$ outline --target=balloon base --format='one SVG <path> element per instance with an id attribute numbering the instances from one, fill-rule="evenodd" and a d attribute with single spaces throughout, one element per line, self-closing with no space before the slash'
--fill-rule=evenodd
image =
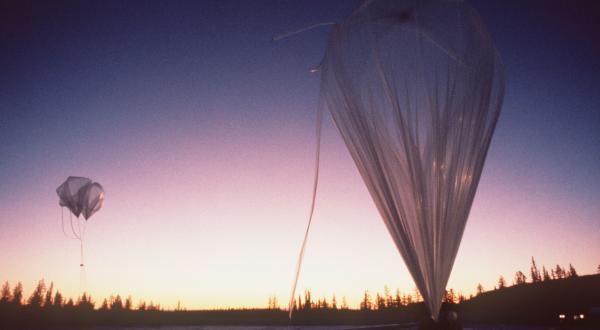
<path id="1" fill-rule="evenodd" d="M 440 320 L 436 322 L 431 319 L 426 319 L 421 322 L 418 328 L 418 330 L 463 330 L 462 326 L 459 322 L 455 321 Z"/>

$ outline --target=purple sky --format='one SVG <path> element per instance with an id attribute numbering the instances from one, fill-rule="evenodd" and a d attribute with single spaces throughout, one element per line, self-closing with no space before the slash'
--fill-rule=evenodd
<path id="1" fill-rule="evenodd" d="M 329 29 L 322 28 L 273 44 L 271 36 L 317 22 L 338 21 L 350 13 L 357 3 L 349 1 L 158 2 L 113 1 L 95 3 L 65 2 L 51 4 L 20 2 L 4 9 L 0 27 L 0 134 L 0 280 L 23 281 L 28 291 L 40 277 L 53 282 L 68 294 L 76 295 L 83 287 L 99 298 L 116 292 L 173 306 L 179 301 L 191 308 L 222 306 L 263 306 L 270 294 L 286 301 L 308 210 L 313 172 L 314 121 L 320 77 L 307 71 L 320 61 Z M 600 60 L 598 11 L 591 2 L 579 1 L 577 7 L 562 2 L 474 1 L 495 39 L 507 69 L 507 90 L 503 109 L 449 286 L 468 294 L 480 283 L 491 289 L 500 274 L 511 280 L 516 270 L 528 270 L 531 256 L 546 266 L 571 263 L 582 273 L 593 273 L 600 262 Z M 334 126 L 327 117 L 323 140 L 322 177 L 315 220 L 299 289 L 311 288 L 317 296 L 347 296 L 350 305 L 358 303 L 362 290 L 382 291 L 384 285 L 409 291 L 415 288 Z M 60 210 L 54 189 L 69 175 L 87 176 L 105 186 L 106 206 L 90 220 L 86 240 L 87 282 L 79 285 L 78 244 L 64 237 L 60 228 Z"/>

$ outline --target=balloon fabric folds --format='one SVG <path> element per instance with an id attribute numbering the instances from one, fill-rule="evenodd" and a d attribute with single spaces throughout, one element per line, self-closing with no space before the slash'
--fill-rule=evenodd
<path id="1" fill-rule="evenodd" d="M 84 193 L 85 187 L 86 187 L 93 182 L 90 179 L 81 177 L 75 177 L 71 176 L 62 184 L 56 189 L 56 191 L 60 199 L 58 204 L 63 207 L 67 207 L 77 218 L 81 214 L 83 206 Z"/>
<path id="2" fill-rule="evenodd" d="M 69 176 L 67 180 L 56 189 L 57 194 L 59 197 L 59 205 L 67 208 L 71 212 L 70 214 L 75 215 L 76 221 L 70 215 L 70 222 L 71 234 L 66 234 L 63 217 L 61 224 L 63 232 L 66 236 L 80 241 L 81 262 L 80 266 L 83 267 L 83 242 L 87 220 L 103 207 L 104 197 L 104 191 L 102 186 L 98 183 L 93 182 L 89 178 Z M 81 224 L 79 219 L 80 215 L 86 220 Z"/>
<path id="3" fill-rule="evenodd" d="M 504 71 L 499 55 L 477 12 L 462 1 L 406 1 L 376 0 L 365 1 L 344 21 L 334 26 L 321 67 L 321 96 L 330 112 L 391 236 L 418 288 L 433 319 L 437 320 L 444 292 L 460 243 L 501 107 L 504 93 Z"/>

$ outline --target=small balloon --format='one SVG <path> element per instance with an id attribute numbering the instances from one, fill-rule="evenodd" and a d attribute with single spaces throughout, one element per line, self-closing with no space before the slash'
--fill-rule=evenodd
<path id="1" fill-rule="evenodd" d="M 64 183 L 59 186 L 56 190 L 59 197 L 59 205 L 68 208 L 75 217 L 79 217 L 81 213 L 82 209 L 82 202 L 83 196 L 82 189 L 88 185 L 92 182 L 90 179 L 82 177 L 69 176 Z"/>

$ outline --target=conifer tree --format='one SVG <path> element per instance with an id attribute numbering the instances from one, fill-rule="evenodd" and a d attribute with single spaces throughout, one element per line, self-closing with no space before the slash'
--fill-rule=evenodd
<path id="1" fill-rule="evenodd" d="M 53 303 L 53 307 L 58 308 L 62 308 L 64 300 L 62 294 L 57 290 L 54 296 Z"/>
<path id="2" fill-rule="evenodd" d="M 360 304 L 360 309 L 363 310 L 370 310 L 372 305 L 370 294 L 369 294 L 368 290 L 365 290 L 364 294 L 363 299 Z"/>
<path id="3" fill-rule="evenodd" d="M 11 302 L 12 304 L 20 306 L 22 304 L 23 296 L 23 287 L 21 282 L 18 282 L 16 286 L 14 287 Z"/>
<path id="4" fill-rule="evenodd" d="M 4 305 L 9 303 L 11 301 L 12 297 L 10 289 L 10 285 L 8 281 L 4 282 L 4 283 L 0 292 L 0 305 Z"/>
<path id="5" fill-rule="evenodd" d="M 569 265 L 569 269 L 568 276 L 571 277 L 577 277 L 578 275 L 575 269 L 571 263 Z"/>
<path id="6" fill-rule="evenodd" d="M 502 289 L 506 287 L 506 283 L 504 277 L 502 276 L 500 276 L 498 282 L 498 289 Z"/>
<path id="7" fill-rule="evenodd" d="M 544 265 L 542 270 L 543 272 L 543 280 L 546 281 L 550 280 L 551 278 L 548 272 L 545 267 Z"/>
<path id="8" fill-rule="evenodd" d="M 481 283 L 479 283 L 476 288 L 476 294 L 477 296 L 483 293 L 484 293 L 484 289 Z"/>
<path id="9" fill-rule="evenodd" d="M 127 310 L 131 310 L 133 306 L 132 296 L 130 294 L 126 299 L 124 308 Z M 179 309 L 179 300 L 178 302 L 178 311 Z"/>
<path id="10" fill-rule="evenodd" d="M 45 291 L 45 284 L 43 279 L 38 282 L 38 283 L 36 287 L 28 300 L 28 304 L 30 307 L 37 308 L 41 307 L 43 302 Z"/>
<path id="11" fill-rule="evenodd" d="M 527 278 L 526 277 L 524 273 L 520 271 L 517 271 L 515 275 L 515 284 L 517 285 L 526 283 Z"/>
<path id="12" fill-rule="evenodd" d="M 311 294 L 310 290 L 305 290 L 304 306 L 303 306 L 305 310 L 309 310 L 313 307 L 312 304 L 313 304 L 311 298 Z"/>
<path id="13" fill-rule="evenodd" d="M 530 271 L 531 271 L 531 281 L 533 282 L 537 282 L 541 281 L 541 277 L 535 261 L 533 257 L 531 259 L 532 263 Z"/>
<path id="14" fill-rule="evenodd" d="M 104 298 L 101 305 L 100 310 L 107 311 L 109 309 L 109 305 L 107 300 L 108 299 Z M 138 308 L 138 310 L 145 310 L 145 304 L 143 301 Z M 143 308 L 141 307 L 143 304 Z"/>
<path id="15" fill-rule="evenodd" d="M 392 308 L 393 306 L 393 298 L 390 293 L 390 291 L 387 285 L 384 286 L 385 303 L 385 307 L 388 308 Z"/>
<path id="16" fill-rule="evenodd" d="M 376 304 L 377 310 L 384 310 L 385 308 L 385 299 L 378 293 L 376 293 Z"/>
<path id="17" fill-rule="evenodd" d="M 400 307 L 402 304 L 401 297 L 401 293 L 399 289 L 397 287 L 395 298 L 395 302 L 394 300 L 395 306 L 396 308 L 400 308 Z"/>
<path id="18" fill-rule="evenodd" d="M 423 301 L 422 297 L 420 293 L 420 292 L 416 286 L 414 289 L 414 300 L 415 302 L 419 302 Z"/>
<path id="19" fill-rule="evenodd" d="M 561 279 L 565 277 L 565 273 L 563 269 L 557 263 L 555 270 L 556 277 L 557 279 Z"/>
<path id="20" fill-rule="evenodd" d="M 341 309 L 345 310 L 349 309 L 349 307 L 347 303 L 346 297 L 344 295 L 342 298 L 342 302 Z"/>
<path id="21" fill-rule="evenodd" d="M 44 300 L 44 307 L 48 308 L 53 306 L 53 283 L 52 281 L 46 292 Z"/>
<path id="22" fill-rule="evenodd" d="M 123 304 L 122 299 L 119 294 L 115 297 L 111 297 L 110 309 L 113 310 L 122 310 L 123 308 Z"/>

